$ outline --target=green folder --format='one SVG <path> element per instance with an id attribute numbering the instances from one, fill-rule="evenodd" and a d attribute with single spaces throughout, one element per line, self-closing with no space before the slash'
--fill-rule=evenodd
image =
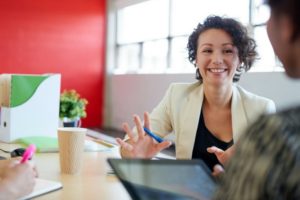
<path id="1" fill-rule="evenodd" d="M 34 144 L 36 147 L 36 151 L 37 153 L 58 152 L 59 150 L 58 143 L 58 139 L 53 137 L 41 136 L 35 136 L 31 137 L 24 137 L 17 140 L 16 143 L 18 143 L 22 145 L 25 148 L 31 144 Z M 85 146 L 84 150 L 88 152 L 92 152 L 97 151 L 97 152 L 104 151 L 110 151 L 112 147 L 108 147 L 104 145 L 94 142 L 91 140 L 85 140 Z"/>
<path id="2" fill-rule="evenodd" d="M 34 144 L 36 147 L 36 151 L 40 153 L 43 152 L 58 152 L 58 139 L 53 137 L 41 136 L 34 136 L 32 137 L 25 137 L 17 140 L 16 142 L 20 144 L 25 147 L 25 148 L 31 144 Z"/>

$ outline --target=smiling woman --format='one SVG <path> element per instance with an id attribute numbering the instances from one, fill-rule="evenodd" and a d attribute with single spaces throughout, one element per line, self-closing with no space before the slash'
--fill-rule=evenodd
<path id="1" fill-rule="evenodd" d="M 176 157 L 179 159 L 203 159 L 210 169 L 213 169 L 214 165 L 226 162 L 225 158 L 246 127 L 256 119 L 261 113 L 275 112 L 275 105 L 273 101 L 253 94 L 232 83 L 239 80 L 241 73 L 250 69 L 255 59 L 256 53 L 256 46 L 254 40 L 249 37 L 245 28 L 240 23 L 233 19 L 215 16 L 211 16 L 206 19 L 203 24 L 200 23 L 189 37 L 188 46 L 189 61 L 197 67 L 197 82 L 190 84 L 172 84 L 169 88 L 165 96 L 157 107 L 152 111 L 151 115 L 145 112 L 143 125 L 139 116 L 134 116 L 134 120 L 136 127 L 133 132 L 126 122 L 123 127 L 127 134 L 129 140 L 124 141 L 117 139 L 118 143 L 122 146 L 121 151 L 123 157 L 139 157 L 150 158 L 163 149 L 169 146 L 170 142 L 166 140 L 164 142 L 158 143 L 144 133 L 143 126 L 149 129 L 155 134 L 163 138 L 168 134 L 175 133 Z M 208 147 L 215 146 L 221 150 L 207 152 Z M 217 152 L 218 157 L 212 153 Z"/>

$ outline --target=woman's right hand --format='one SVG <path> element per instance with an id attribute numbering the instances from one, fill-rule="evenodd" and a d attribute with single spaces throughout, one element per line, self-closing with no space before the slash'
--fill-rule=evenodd
<path id="1" fill-rule="evenodd" d="M 162 150 L 168 147 L 172 144 L 170 141 L 164 141 L 160 143 L 157 143 L 153 138 L 146 134 L 145 134 L 141 120 L 139 116 L 138 115 L 134 115 L 133 117 L 135 125 L 136 125 L 137 135 L 134 135 L 128 123 L 124 123 L 123 126 L 124 131 L 125 131 L 129 138 L 129 140 L 125 141 L 121 140 L 123 139 L 117 138 L 116 140 L 120 146 L 121 150 L 121 156 L 125 158 L 152 158 L 158 153 Z M 150 122 L 149 113 L 145 112 L 144 115 L 144 126 L 149 129 L 151 130 L 150 126 Z"/>
<path id="2" fill-rule="evenodd" d="M 35 185 L 35 179 L 37 175 L 36 169 L 35 168 L 32 164 L 28 162 L 19 164 L 20 160 L 12 160 L 3 169 L 2 175 L 1 178 L 1 190 L 2 196 L 0 195 L 1 197 L 5 197 L 7 199 L 16 199 L 26 195 L 32 192 Z"/>

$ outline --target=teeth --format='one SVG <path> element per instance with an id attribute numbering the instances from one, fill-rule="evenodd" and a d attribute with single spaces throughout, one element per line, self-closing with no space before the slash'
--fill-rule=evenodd
<path id="1" fill-rule="evenodd" d="M 220 73 L 225 71 L 225 69 L 220 69 L 212 68 L 214 69 L 210 69 L 210 71 L 216 73 Z"/>

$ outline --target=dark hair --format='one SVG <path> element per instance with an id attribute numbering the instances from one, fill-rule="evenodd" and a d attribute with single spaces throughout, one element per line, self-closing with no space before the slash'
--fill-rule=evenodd
<path id="1" fill-rule="evenodd" d="M 222 178 L 219 189 L 216 193 L 215 199 L 229 200 L 236 199 L 270 199 L 274 200 L 281 199 L 300 199 L 300 145 L 300 107 L 296 107 L 276 114 L 262 116 L 242 135 L 237 144 L 235 153 L 227 165 L 226 172 Z"/>
<path id="2" fill-rule="evenodd" d="M 299 36 L 300 32 L 300 11 L 299 13 L 300 7 L 300 1 L 298 0 L 265 0 L 265 1 L 270 7 L 272 12 L 275 12 L 273 13 L 278 15 L 282 14 L 285 14 L 289 16 L 292 22 L 294 27 L 292 39 L 293 41 Z"/>
<path id="3" fill-rule="evenodd" d="M 198 39 L 201 34 L 205 31 L 211 29 L 219 29 L 223 30 L 229 34 L 232 38 L 234 46 L 236 46 L 238 50 L 239 58 L 241 62 L 241 66 L 237 68 L 237 70 L 233 78 L 234 83 L 235 82 L 239 81 L 242 71 L 248 71 L 251 67 L 257 55 L 256 48 L 256 44 L 254 40 L 248 36 L 246 28 L 242 24 L 235 20 L 231 18 L 224 18 L 217 16 L 208 16 L 202 25 L 200 22 L 196 28 L 189 37 L 187 46 L 188 52 L 188 58 L 190 62 L 196 66 L 196 60 L 198 44 Z M 202 82 L 202 78 L 200 74 L 198 68 L 196 71 L 196 78 Z"/>

